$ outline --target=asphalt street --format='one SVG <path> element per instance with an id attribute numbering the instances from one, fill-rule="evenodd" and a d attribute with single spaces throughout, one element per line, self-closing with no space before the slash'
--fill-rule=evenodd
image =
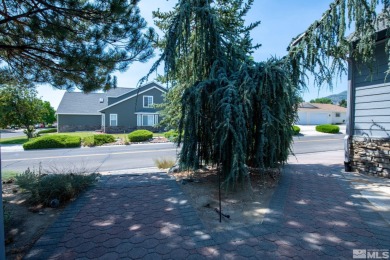
<path id="1" fill-rule="evenodd" d="M 3 171 L 25 171 L 28 167 L 31 169 L 38 169 L 41 167 L 46 170 L 60 169 L 61 170 L 68 169 L 92 171 L 97 171 L 120 170 L 125 169 L 150 167 L 154 166 L 154 160 L 161 157 L 170 158 L 176 158 L 176 147 L 171 143 L 166 143 L 162 144 L 137 144 L 126 146 L 107 146 L 88 148 L 56 149 L 21 151 L 2 151 L 2 160 L 1 165 Z"/>
<path id="2" fill-rule="evenodd" d="M 12 129 L 0 129 L 0 138 L 10 138 L 14 137 L 25 136 L 24 132 L 23 134 L 23 129 L 14 130 Z"/>
<path id="3" fill-rule="evenodd" d="M 345 134 L 327 134 L 329 135 L 313 136 L 302 136 L 294 137 L 293 150 L 294 154 L 300 154 L 320 152 L 343 150 L 344 148 L 344 141 L 343 141 Z"/>
<path id="4" fill-rule="evenodd" d="M 154 160 L 158 158 L 170 158 L 175 159 L 179 151 L 173 143 L 161 143 L 157 144 L 135 144 L 127 146 L 108 146 L 88 148 L 56 149 L 36 150 L 30 151 L 1 149 L 1 165 L 2 171 L 14 171 L 21 172 L 28 168 L 37 170 L 40 167 L 45 170 L 51 171 L 57 169 L 61 171 L 66 170 L 107 171 L 153 167 L 155 166 Z M 300 154 L 341 150 L 343 149 L 343 134 L 335 135 L 313 136 L 303 136 L 294 138 L 293 151 L 296 155 Z"/>

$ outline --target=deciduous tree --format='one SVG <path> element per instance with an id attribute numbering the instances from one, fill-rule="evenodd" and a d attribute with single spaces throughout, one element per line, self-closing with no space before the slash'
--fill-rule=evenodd
<path id="1" fill-rule="evenodd" d="M 45 110 L 43 104 L 41 100 L 37 98 L 37 93 L 34 88 L 31 88 L 23 86 L 11 85 L 6 86 L 2 86 L 0 89 L 0 127 L 5 127 L 8 125 L 18 125 L 23 127 L 26 129 L 25 132 L 28 138 L 33 137 L 34 128 L 34 124 L 42 121 L 42 117 Z"/>
<path id="2" fill-rule="evenodd" d="M 339 102 L 339 106 L 344 107 L 346 108 L 347 106 L 347 101 L 344 99 L 343 99 Z"/>
<path id="3" fill-rule="evenodd" d="M 42 105 L 44 109 L 42 116 L 42 121 L 46 124 L 52 124 L 56 121 L 56 117 L 55 115 L 56 111 L 55 110 L 51 105 L 49 101 L 42 101 L 43 103 Z"/>
<path id="4" fill-rule="evenodd" d="M 318 98 L 310 100 L 310 103 L 315 103 L 328 104 L 332 104 L 332 100 L 328 98 Z"/>

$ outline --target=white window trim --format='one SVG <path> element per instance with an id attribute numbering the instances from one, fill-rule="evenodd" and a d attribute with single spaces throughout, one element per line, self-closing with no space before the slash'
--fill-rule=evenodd
<path id="1" fill-rule="evenodd" d="M 149 95 L 144 95 L 143 98 L 143 107 L 146 108 L 152 108 L 154 103 L 154 97 Z M 151 104 L 148 105 L 150 106 L 145 106 L 145 100 L 146 96 L 147 98 L 151 98 Z"/>
<path id="2" fill-rule="evenodd" d="M 110 114 L 110 126 L 118 126 L 118 115 L 116 114 Z M 115 125 L 111 123 L 113 122 L 111 121 L 115 121 Z"/>
<path id="3" fill-rule="evenodd" d="M 137 113 L 137 126 L 146 126 L 153 127 L 157 125 L 159 120 L 159 115 L 155 113 Z M 144 116 L 153 116 L 153 124 L 151 125 L 145 125 L 143 124 L 144 120 Z"/>

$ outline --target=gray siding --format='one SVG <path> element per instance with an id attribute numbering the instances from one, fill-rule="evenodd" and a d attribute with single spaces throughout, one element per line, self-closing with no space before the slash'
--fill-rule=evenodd
<path id="1" fill-rule="evenodd" d="M 137 112 L 155 113 L 158 110 L 154 108 L 143 108 L 143 96 L 147 95 L 148 96 L 154 96 L 153 101 L 155 104 L 163 102 L 163 92 L 157 89 L 151 89 L 141 94 L 136 98 L 134 97 L 119 103 L 102 111 L 105 115 L 105 123 L 106 127 L 110 127 L 110 114 L 117 114 L 118 122 L 118 129 L 123 129 L 123 131 L 128 132 L 129 130 L 137 128 Z"/>
<path id="2" fill-rule="evenodd" d="M 160 89 L 162 88 L 158 85 L 154 83 L 150 83 L 150 84 L 145 85 L 128 93 L 122 95 L 117 97 L 109 97 L 108 100 L 108 105 L 111 105 L 115 103 L 137 94 L 144 91 L 145 90 L 149 88 L 156 87 Z"/>
<path id="3" fill-rule="evenodd" d="M 99 115 L 65 115 L 59 114 L 58 117 L 59 132 L 68 132 L 79 131 L 100 130 L 101 128 L 101 116 Z"/>
<path id="4" fill-rule="evenodd" d="M 354 135 L 361 136 L 381 138 L 388 138 L 390 133 L 390 74 L 386 79 L 386 73 L 388 66 L 387 56 L 385 52 L 385 43 L 377 44 L 377 48 L 375 53 L 376 61 L 373 67 L 374 74 L 370 75 L 369 68 L 363 66 L 355 65 L 353 69 L 353 84 L 355 88 L 354 95 L 355 105 L 354 131 Z"/>

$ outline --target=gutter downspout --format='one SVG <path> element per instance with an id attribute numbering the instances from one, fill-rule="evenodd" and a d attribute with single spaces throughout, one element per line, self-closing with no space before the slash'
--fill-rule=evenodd
<path id="1" fill-rule="evenodd" d="M 344 163 L 345 169 L 343 169 L 347 172 L 351 172 L 352 171 L 351 164 L 351 151 L 350 146 L 352 142 L 352 138 L 354 133 L 354 109 L 355 105 L 354 102 L 355 98 L 354 83 L 353 77 L 354 79 L 353 71 L 354 71 L 353 67 L 354 63 L 352 58 L 348 58 L 348 81 L 347 100 L 347 104 L 346 127 L 346 135 L 344 138 Z"/>

